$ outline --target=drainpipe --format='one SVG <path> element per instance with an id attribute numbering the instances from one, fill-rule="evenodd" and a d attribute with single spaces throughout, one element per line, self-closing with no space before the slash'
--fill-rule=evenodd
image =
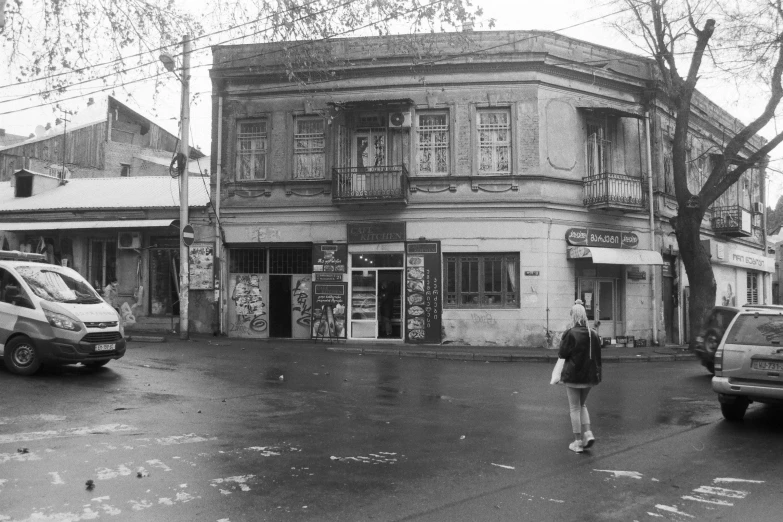
<path id="1" fill-rule="evenodd" d="M 218 96 L 217 137 L 217 153 L 216 184 L 215 203 L 214 207 L 216 216 L 215 233 L 216 240 L 215 250 L 218 284 L 218 333 L 223 334 L 223 297 L 224 293 L 223 280 L 223 264 L 221 227 L 219 214 L 220 212 L 220 198 L 222 167 L 222 123 L 223 101 L 222 96 Z"/>
<path id="2" fill-rule="evenodd" d="M 650 250 L 655 251 L 655 232 L 654 211 L 653 190 L 651 148 L 650 123 L 650 114 L 648 110 L 645 113 L 645 124 L 647 157 L 648 185 L 649 220 L 650 244 Z M 658 332 L 657 328 L 658 308 L 657 284 L 656 269 L 654 265 L 650 269 L 651 275 L 652 313 L 652 342 L 653 346 L 658 345 Z"/>

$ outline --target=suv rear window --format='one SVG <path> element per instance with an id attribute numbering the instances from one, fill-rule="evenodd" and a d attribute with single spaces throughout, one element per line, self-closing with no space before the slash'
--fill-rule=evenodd
<path id="1" fill-rule="evenodd" d="M 779 346 L 783 340 L 783 315 L 767 315 L 741 314 L 736 320 L 727 336 L 726 344 L 746 344 L 760 346 Z"/>

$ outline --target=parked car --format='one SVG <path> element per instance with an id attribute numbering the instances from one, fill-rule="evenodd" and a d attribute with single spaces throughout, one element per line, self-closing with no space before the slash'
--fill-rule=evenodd
<path id="1" fill-rule="evenodd" d="M 727 327 L 732 320 L 736 316 L 740 309 L 735 307 L 725 306 L 716 306 L 711 311 L 701 331 L 697 337 L 694 351 L 701 363 L 710 373 L 714 374 L 714 354 L 723 337 Z"/>
<path id="2" fill-rule="evenodd" d="M 5 365 L 10 372 L 21 375 L 32 375 L 44 364 L 63 365 L 80 363 L 89 367 L 97 368 L 124 356 L 126 349 L 123 326 L 118 314 L 78 272 L 66 267 L 46 263 L 43 255 L 4 250 L 0 255 L 0 347 Z"/>
<path id="3" fill-rule="evenodd" d="M 724 336 L 715 353 L 714 360 L 714 376 L 712 380 L 712 388 L 717 393 L 724 418 L 729 421 L 738 421 L 743 418 L 749 404 L 753 402 L 783 404 L 783 307 L 762 306 L 758 307 L 743 307 L 729 325 Z"/>

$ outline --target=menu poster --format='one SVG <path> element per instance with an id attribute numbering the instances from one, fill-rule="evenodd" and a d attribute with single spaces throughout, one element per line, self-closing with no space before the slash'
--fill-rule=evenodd
<path id="1" fill-rule="evenodd" d="M 312 283 L 312 321 L 311 338 L 326 338 L 343 339 L 347 338 L 346 319 L 347 282 L 329 282 L 327 283 Z"/>
<path id="2" fill-rule="evenodd" d="M 442 305 L 441 282 L 441 246 L 439 241 L 406 242 L 406 260 L 405 267 L 406 290 L 405 313 L 405 343 L 441 343 Z"/>
<path id="3" fill-rule="evenodd" d="M 214 256 L 214 247 L 206 245 L 193 245 L 189 247 L 189 273 L 190 289 L 195 290 L 212 289 L 214 284 L 213 264 Z"/>
<path id="4" fill-rule="evenodd" d="M 347 265 L 347 244 L 336 244 L 328 243 L 326 244 L 314 244 L 312 256 L 313 268 L 313 272 L 330 272 L 345 273 Z"/>

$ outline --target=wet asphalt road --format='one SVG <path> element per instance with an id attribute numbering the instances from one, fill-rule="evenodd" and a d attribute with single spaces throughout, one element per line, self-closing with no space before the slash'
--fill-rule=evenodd
<path id="1" fill-rule="evenodd" d="M 566 449 L 571 437 L 564 388 L 548 385 L 549 363 L 486 363 L 332 353 L 315 346 L 202 339 L 198 341 L 155 344 L 131 343 L 126 357 L 96 371 L 77 366 L 47 371 L 30 379 L 11 376 L 0 364 L 0 521 L 141 520 L 145 521 L 370 520 L 460 521 L 464 520 L 605 521 L 780 520 L 783 509 L 783 411 L 752 404 L 743 424 L 724 423 L 706 372 L 695 362 L 605 364 L 604 382 L 592 392 L 588 403 L 598 441 L 591 452 L 577 456 Z"/>

